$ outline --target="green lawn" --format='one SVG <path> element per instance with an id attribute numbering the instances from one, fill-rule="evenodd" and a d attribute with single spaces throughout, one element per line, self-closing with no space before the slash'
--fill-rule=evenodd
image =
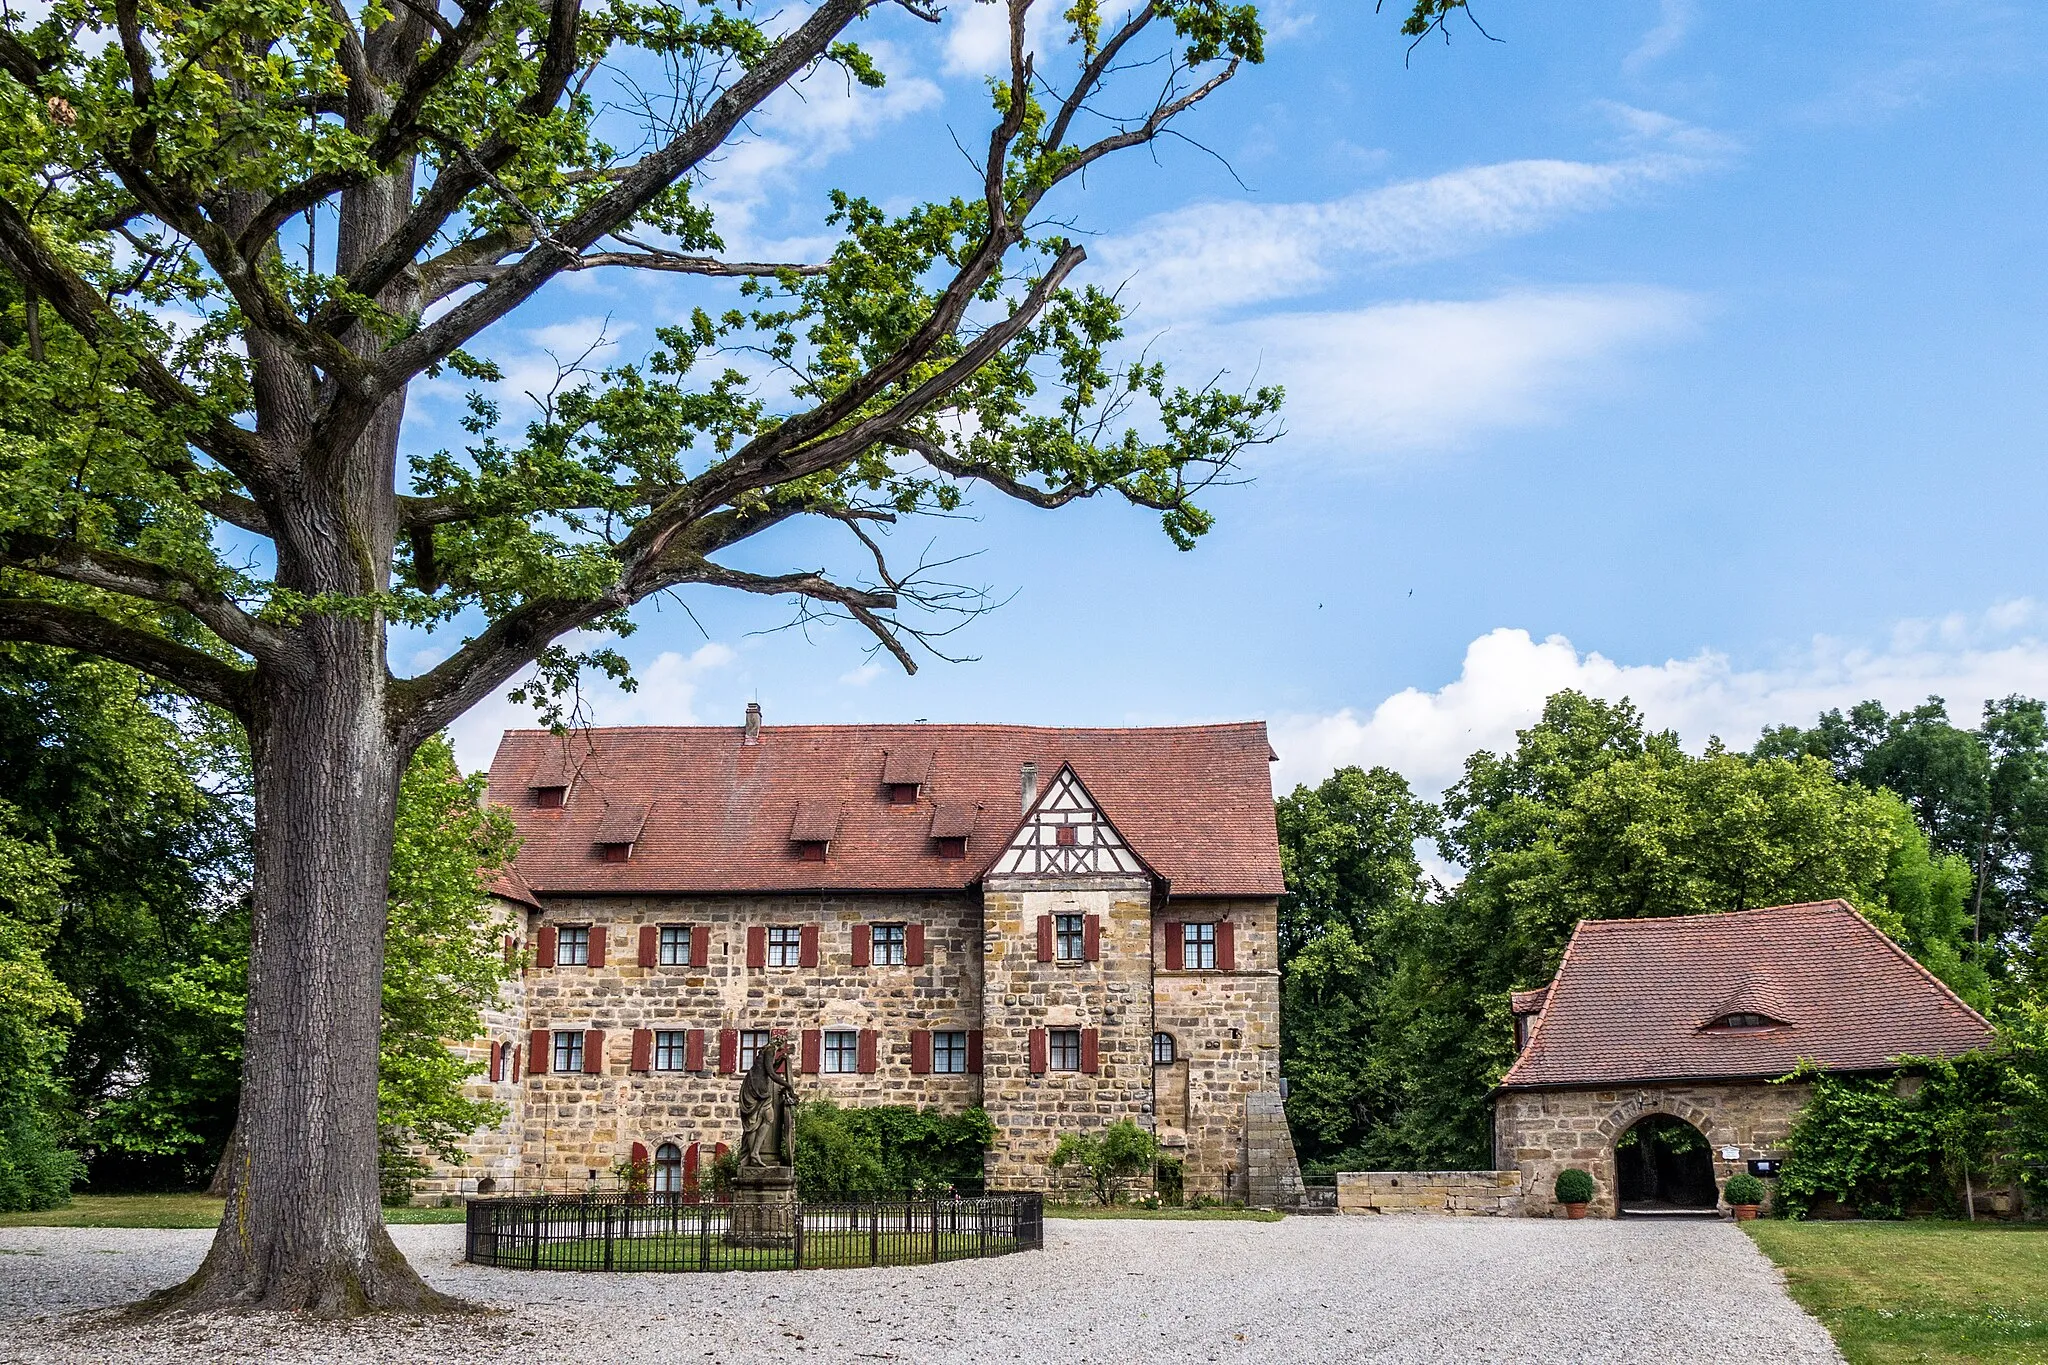
<path id="1" fill-rule="evenodd" d="M 75 1195 L 66 1206 L 49 1210 L 0 1214 L 0 1227 L 34 1226 L 132 1228 L 209 1228 L 217 1225 L 224 1202 L 201 1194 Z M 386 1209 L 386 1223 L 460 1223 L 464 1218 L 462 1207 Z"/>
<path id="2" fill-rule="evenodd" d="M 1285 1215 L 1278 1211 L 1227 1207 L 1147 1209 L 1129 1205 L 1062 1205 L 1046 1204 L 1044 1211 L 1046 1218 L 1079 1219 L 1130 1219 L 1168 1221 L 1201 1221 L 1218 1220 L 1272 1222 L 1280 1221 Z"/>
<path id="3" fill-rule="evenodd" d="M 1799 1222 L 1760 1220 L 1742 1225 L 1785 1274 L 1793 1297 L 1827 1326 L 1851 1365 L 1891 1365 L 1895 1362 L 1999 1362 L 2003 1365 L 2048 1365 L 2048 1228 L 1985 1222 Z"/>

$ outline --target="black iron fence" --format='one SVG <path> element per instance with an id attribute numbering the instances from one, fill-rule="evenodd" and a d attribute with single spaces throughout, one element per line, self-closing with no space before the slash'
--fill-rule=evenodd
<path id="1" fill-rule="evenodd" d="M 964 1197 L 877 1199 L 838 1203 L 764 1204 L 699 1202 L 661 1195 L 608 1194 L 472 1199 L 466 1209 L 466 1260 L 481 1265 L 536 1270 L 677 1271 L 838 1268 L 925 1264 L 1043 1249 L 1043 1196 L 1035 1192 Z"/>

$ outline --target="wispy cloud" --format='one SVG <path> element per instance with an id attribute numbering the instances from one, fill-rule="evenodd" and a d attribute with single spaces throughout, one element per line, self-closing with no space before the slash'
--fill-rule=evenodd
<path id="1" fill-rule="evenodd" d="M 1653 112 L 1611 103 L 1602 106 L 1638 151 L 1613 161 L 1527 159 L 1467 168 L 1318 202 L 1264 205 L 1243 201 L 1201 203 L 1150 218 L 1131 232 L 1090 248 L 1101 274 L 1113 279 L 1134 278 L 1146 320 L 1190 317 L 1319 292 L 1359 265 L 1402 265 L 1470 253 L 1495 241 L 1540 232 L 1572 216 L 1610 207 L 1642 187 L 1696 173 L 1726 153 L 1729 145 L 1718 136 Z"/>
<path id="2" fill-rule="evenodd" d="M 1288 448 L 1333 449 L 1364 457 L 1451 446 L 1492 430 L 1550 420 L 1568 403 L 1608 383 L 1627 354 L 1686 333 L 1703 310 L 1693 296 L 1669 290 L 1635 287 L 1519 291 L 1484 300 L 1395 302 L 1347 311 L 1281 314 L 1191 327 L 1169 334 L 1170 351 L 1194 374 L 1227 369 L 1242 384 L 1255 366 L 1259 380 L 1287 386 Z"/>
<path id="3" fill-rule="evenodd" d="M 2048 611 L 2029 599 L 2015 599 L 1977 613 L 1900 623 L 1886 643 L 1872 647 L 1819 636 L 1803 655 L 1773 667 L 1737 668 L 1725 654 L 1710 649 L 1659 663 L 1623 663 L 1593 651 L 1582 652 L 1560 634 L 1539 640 L 1523 629 L 1498 628 L 1469 643 L 1457 678 L 1434 690 L 1408 688 L 1368 707 L 1281 718 L 1273 724 L 1279 787 L 1317 781 L 1341 764 L 1384 765 L 1400 771 L 1422 792 L 1433 795 L 1459 776 L 1465 757 L 1480 749 L 1502 750 L 1515 744 L 1515 731 L 1536 721 L 1545 698 L 1567 687 L 1613 701 L 1625 697 L 1641 708 L 1652 727 L 1674 729 L 1696 751 L 1712 734 L 1745 748 L 1770 724 L 1809 723 L 1824 710 L 1875 698 L 1896 709 L 1942 695 L 1958 723 L 1974 722 L 1984 701 L 2016 693 L 2048 696 Z"/>
<path id="4" fill-rule="evenodd" d="M 1632 77 L 1639 77 L 1644 70 L 1677 49 L 1690 33 L 1697 16 L 1696 0 L 1661 0 L 1659 19 L 1624 59 L 1622 65 L 1623 72 Z"/>

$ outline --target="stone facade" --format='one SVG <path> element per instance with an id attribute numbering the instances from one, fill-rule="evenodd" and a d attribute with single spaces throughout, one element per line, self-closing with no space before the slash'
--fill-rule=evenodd
<path id="1" fill-rule="evenodd" d="M 1495 1164 L 1518 1175 L 1523 1212 L 1531 1216 L 1564 1216 L 1553 1197 L 1554 1180 L 1564 1168 L 1582 1168 L 1592 1176 L 1595 1188 L 1588 1215 L 1610 1217 L 1620 1213 L 1614 1153 L 1615 1143 L 1638 1119 L 1662 1113 L 1697 1127 L 1711 1146 L 1717 1184 L 1722 1186 L 1752 1160 L 1782 1158 L 1794 1120 L 1810 1094 L 1810 1086 L 1734 1081 L 1602 1088 L 1559 1088 L 1503 1091 L 1495 1099 Z"/>
<path id="2" fill-rule="evenodd" d="M 720 1037 L 754 1029 L 791 1036 L 842 1030 L 873 1039 L 873 1069 L 798 1075 L 800 1094 L 850 1105 L 909 1104 L 954 1111 L 982 1104 L 999 1132 L 985 1172 L 991 1188 L 1046 1188 L 1048 1159 L 1060 1135 L 1132 1117 L 1183 1159 L 1186 1195 L 1246 1199 L 1246 1102 L 1278 1090 L 1277 902 L 1267 898 L 1156 899 L 1149 876 L 1047 878 L 991 876 L 977 893 L 548 898 L 545 909 L 518 908 L 523 924 L 509 946 L 527 965 L 486 1019 L 489 1037 L 462 1049 L 486 1069 L 495 1043 L 499 1078 L 480 1077 L 471 1092 L 507 1106 L 506 1123 L 473 1135 L 463 1161 L 437 1164 L 417 1192 L 428 1199 L 492 1190 L 573 1189 L 612 1178 L 637 1143 L 650 1155 L 669 1142 L 707 1164 L 720 1145 L 737 1145 L 739 1075 L 720 1071 Z M 1230 922 L 1235 953 L 1229 970 L 1165 970 L 1164 935 L 1184 922 Z M 912 1032 L 962 1030 L 979 1041 L 979 1073 L 914 1073 Z M 855 965 L 855 931 L 877 924 L 921 926 L 922 966 Z M 635 1067 L 635 1030 L 698 1032 L 701 1066 L 678 1070 Z M 682 924 L 707 939 L 702 966 L 640 966 L 641 931 Z M 815 936 L 815 966 L 749 966 L 748 933 L 777 927 Z M 1067 914 L 1095 922 L 1092 959 L 1039 961 L 1040 919 Z M 1034 1032 L 1073 1028 L 1092 1038 L 1092 1070 L 1034 1069 Z M 540 932 L 585 927 L 604 944 L 602 965 L 536 964 Z M 533 1067 L 534 1037 L 577 1032 L 596 1060 L 573 1074 Z M 1154 1033 L 1171 1034 L 1175 1061 L 1154 1066 Z M 1291 1149 L 1268 1160 L 1298 1185 Z"/>
<path id="3" fill-rule="evenodd" d="M 1468 1216 L 1513 1216 L 1523 1211 L 1523 1176 L 1516 1170 L 1492 1171 L 1424 1171 L 1340 1173 L 1337 1177 L 1337 1210 L 1344 1214 L 1444 1214 Z"/>

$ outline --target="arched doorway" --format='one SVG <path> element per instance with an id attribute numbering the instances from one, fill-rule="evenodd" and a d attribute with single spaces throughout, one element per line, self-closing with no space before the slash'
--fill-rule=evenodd
<path id="1" fill-rule="evenodd" d="M 1658 1214 L 1711 1213 L 1718 1207 L 1719 1193 L 1712 1152 L 1705 1135 L 1691 1123 L 1667 1114 L 1651 1114 L 1636 1121 L 1616 1140 L 1614 1155 L 1620 1211 L 1625 1214 Z"/>

